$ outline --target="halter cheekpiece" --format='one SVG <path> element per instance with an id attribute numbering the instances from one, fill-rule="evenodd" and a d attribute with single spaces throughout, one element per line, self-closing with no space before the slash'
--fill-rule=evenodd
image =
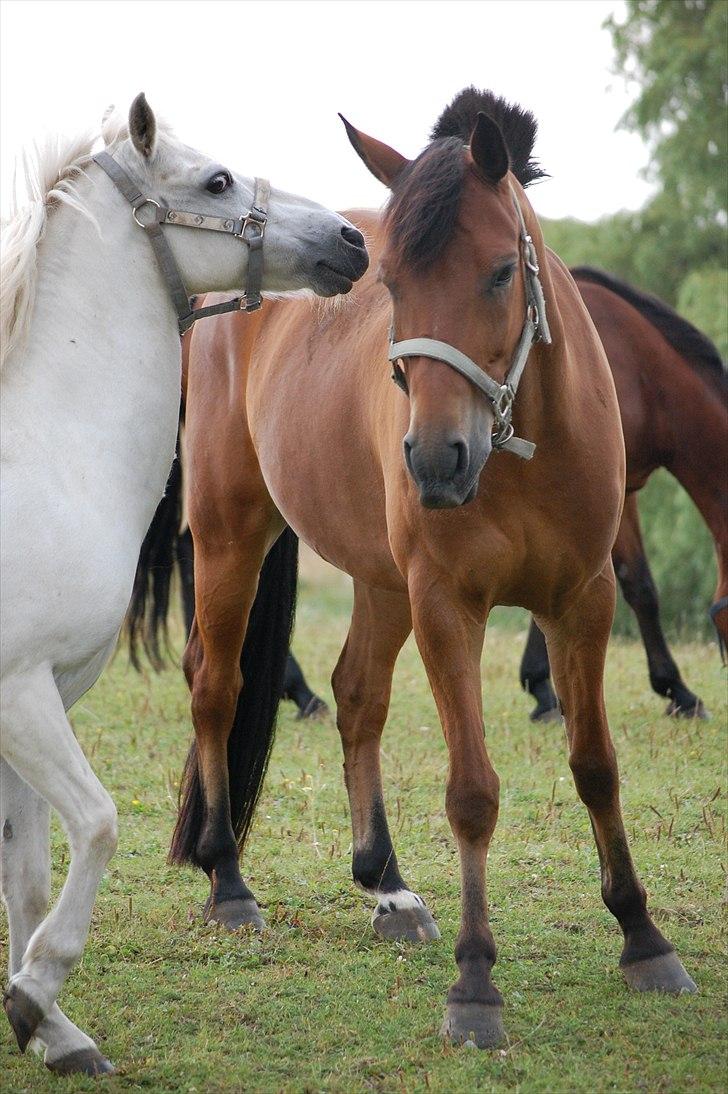
<path id="1" fill-rule="evenodd" d="M 393 380 L 407 394 L 408 388 L 404 371 L 399 363 L 401 359 L 422 356 L 442 361 L 464 376 L 488 397 L 493 407 L 494 419 L 493 447 L 511 452 L 526 460 L 531 460 L 536 446 L 531 442 L 514 436 L 512 421 L 513 402 L 532 345 L 536 342 L 551 344 L 551 337 L 546 315 L 544 295 L 539 279 L 539 266 L 535 247 L 527 229 L 521 208 L 515 192 L 511 186 L 511 194 L 518 217 L 526 296 L 526 314 L 522 331 L 510 368 L 503 384 L 497 383 L 468 356 L 448 343 L 428 338 L 417 338 L 395 341 L 393 327 L 390 331 L 389 361 L 393 364 Z"/>
<path id="2" fill-rule="evenodd" d="M 268 217 L 267 208 L 271 187 L 267 180 L 256 178 L 253 203 L 249 211 L 238 218 L 218 217 L 168 207 L 162 200 L 158 201 L 143 195 L 136 183 L 108 152 L 100 152 L 92 158 L 103 170 L 132 207 L 132 216 L 136 224 L 145 231 L 152 245 L 155 257 L 167 286 L 178 317 L 180 335 L 184 334 L 197 320 L 208 316 L 234 311 L 254 311 L 261 307 L 263 241 Z M 193 311 L 188 293 L 172 251 L 162 231 L 162 225 L 190 227 L 232 234 L 248 247 L 247 283 L 245 293 L 230 300 Z"/>

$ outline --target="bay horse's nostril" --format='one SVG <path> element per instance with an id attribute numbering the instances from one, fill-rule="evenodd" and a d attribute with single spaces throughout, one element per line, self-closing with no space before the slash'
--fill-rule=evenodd
<path id="1" fill-rule="evenodd" d="M 341 234 L 345 241 L 353 246 L 362 249 L 365 247 L 365 243 L 364 238 L 361 232 L 352 226 L 348 225 L 341 228 Z"/>
<path id="2" fill-rule="evenodd" d="M 463 441 L 458 441 L 451 446 L 456 449 L 457 455 L 456 473 L 464 472 L 467 468 L 469 459 L 468 445 Z"/>
<path id="3" fill-rule="evenodd" d="M 409 433 L 404 439 L 403 446 L 405 462 L 408 470 L 414 479 L 414 474 L 411 457 L 412 443 L 409 438 Z"/>

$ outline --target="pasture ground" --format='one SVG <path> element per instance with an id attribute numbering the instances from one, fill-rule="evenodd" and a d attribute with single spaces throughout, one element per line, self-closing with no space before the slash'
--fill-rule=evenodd
<path id="1" fill-rule="evenodd" d="M 164 1091 L 674 1091 L 726 1089 L 725 959 L 725 680 L 714 645 L 681 644 L 676 651 L 687 680 L 702 696 L 714 715 L 709 723 L 671 722 L 648 687 L 642 650 L 635 642 L 614 641 L 608 665 L 608 707 L 620 761 L 625 817 L 656 921 L 674 942 L 701 991 L 692 998 L 630 996 L 618 972 L 621 933 L 600 901 L 597 860 L 587 817 L 572 788 L 560 725 L 532 726 L 526 717 L 531 704 L 516 686 L 525 623 L 508 619 L 489 628 L 484 665 L 484 698 L 489 749 L 501 778 L 501 812 L 489 864 L 491 918 L 500 954 L 494 977 L 505 997 L 509 1045 L 493 1053 L 451 1048 L 437 1038 L 446 990 L 455 977 L 453 950 L 458 920 L 458 861 L 443 809 L 446 754 L 424 672 L 411 639 L 400 658 L 384 748 L 385 786 L 392 830 L 404 876 L 427 900 L 442 930 L 442 941 L 421 948 L 378 940 L 369 926 L 370 907 L 350 881 L 350 833 L 338 737 L 332 723 L 301 725 L 286 703 L 244 870 L 270 924 L 264 935 L 228 934 L 200 922 L 207 884 L 201 874 L 165 865 L 180 771 L 190 735 L 186 690 L 178 670 L 139 678 L 121 654 L 72 715 L 77 733 L 120 812 L 120 845 L 101 886 L 84 960 L 70 978 L 59 1002 L 120 1068 L 100 1089 Z M 295 646 L 313 685 L 331 701 L 328 679 L 347 630 L 347 592 L 337 587 L 301 597 Z M 91 1079 L 55 1080 L 34 1057 L 21 1058 L 5 1025 L 0 1046 L 4 1092 L 99 1089 Z M 59 828 L 54 827 L 54 881 L 59 886 L 68 860 Z"/>

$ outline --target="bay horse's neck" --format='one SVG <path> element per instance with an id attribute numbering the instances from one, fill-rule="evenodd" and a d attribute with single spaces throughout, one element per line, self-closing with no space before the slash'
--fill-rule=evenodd
<path id="1" fill-rule="evenodd" d="M 130 208 L 94 165 L 79 189 L 101 230 L 75 210 L 62 206 L 52 212 L 38 254 L 36 300 L 26 345 L 8 361 L 3 383 L 5 425 L 10 431 L 21 426 L 19 415 L 37 434 L 40 446 L 58 438 L 68 454 L 56 453 L 56 458 L 72 458 L 75 474 L 106 485 L 106 494 L 124 508 L 135 532 L 143 535 L 163 488 L 173 455 L 180 385 L 180 350 L 174 315 L 147 239 L 131 219 Z"/>

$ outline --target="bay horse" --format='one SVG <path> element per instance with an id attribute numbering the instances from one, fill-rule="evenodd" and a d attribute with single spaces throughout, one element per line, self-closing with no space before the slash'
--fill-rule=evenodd
<path id="1" fill-rule="evenodd" d="M 694 991 L 695 985 L 648 913 L 645 893 L 634 868 L 621 815 L 617 766 L 603 699 L 603 669 L 616 596 L 611 553 L 626 490 L 624 445 L 613 380 L 599 339 L 568 269 L 546 247 L 524 187 L 542 174 L 532 157 L 536 123 L 531 113 L 472 87 L 458 95 L 436 123 L 431 142 L 414 161 L 344 122 L 352 144 L 370 171 L 392 190 L 385 213 L 350 212 L 371 247 L 371 270 L 340 309 L 316 310 L 305 300 L 274 306 L 258 317 L 223 316 L 191 335 L 186 407 L 187 498 L 195 552 L 196 614 L 182 664 L 191 690 L 196 741 L 187 759 L 170 858 L 202 867 L 211 882 L 205 917 L 231 928 L 263 925 L 258 904 L 240 873 L 239 848 L 247 835 L 266 768 L 290 635 L 298 536 L 354 579 L 351 628 L 332 679 L 353 825 L 353 877 L 375 903 L 373 927 L 386 938 L 420 941 L 439 937 L 425 902 L 402 877 L 387 825 L 380 770 L 380 746 L 397 654 L 413 629 L 447 740 L 449 763 L 445 802 L 461 863 L 461 925 L 454 953 L 460 976 L 448 993 L 442 1035 L 488 1048 L 502 1041 L 502 998 L 490 975 L 497 953 L 488 920 L 485 867 L 498 813 L 499 785 L 484 740 L 480 664 L 487 617 L 493 604 L 520 604 L 533 612 L 546 637 L 569 740 L 569 764 L 592 823 L 601 865 L 603 899 L 625 934 L 620 969 L 633 990 Z"/>
<path id="2" fill-rule="evenodd" d="M 669 699 L 667 715 L 706 717 L 702 701 L 686 685 L 662 630 L 658 594 L 644 549 L 636 496 L 656 467 L 664 466 L 676 477 L 696 505 L 712 535 L 718 563 L 718 584 L 711 612 L 723 650 L 728 642 L 728 501 L 726 493 L 728 458 L 728 377 L 718 351 L 708 338 L 662 301 L 602 271 L 584 266 L 570 269 L 606 350 L 616 388 L 625 439 L 627 496 L 612 556 L 621 591 L 636 616 L 645 648 L 651 685 L 656 693 Z M 160 668 L 164 659 L 161 641 L 167 618 L 173 568 L 178 566 L 186 631 L 189 636 L 194 612 L 193 545 L 189 529 L 183 524 L 181 453 L 144 543 L 129 618 L 129 637 L 134 664 L 139 665 L 137 646 L 142 642 L 153 664 Z M 521 686 L 538 700 L 530 718 L 538 722 L 561 717 L 552 687 L 546 645 L 539 627 L 532 621 L 520 669 Z M 287 660 L 282 697 L 296 703 L 300 718 L 315 716 L 328 708 L 309 686 L 292 652 Z M 183 345 L 183 403 L 186 386 L 186 349 Z"/>
<path id="3" fill-rule="evenodd" d="M 667 714 L 704 717 L 706 712 L 700 699 L 686 686 L 665 639 L 661 626 L 657 593 L 644 550 L 636 497 L 656 468 L 664 467 L 679 481 L 697 507 L 712 535 L 718 564 L 717 590 L 711 611 L 722 650 L 728 642 L 728 374 L 715 346 L 696 328 L 659 299 L 599 270 L 579 266 L 571 271 L 605 348 L 616 386 L 626 447 L 627 497 L 612 555 L 615 571 L 626 600 L 636 614 L 647 657 L 650 682 L 656 693 L 669 699 Z M 549 681 L 549 664 L 544 636 L 532 621 L 520 671 L 521 685 L 538 700 L 531 717 L 535 722 L 558 716 L 558 702 Z"/>
<path id="4" fill-rule="evenodd" d="M 33 1039 L 52 1072 L 99 1074 L 113 1069 L 94 1043 L 63 1014 L 55 999 L 84 948 L 98 884 L 117 843 L 117 814 L 112 800 L 92 771 L 65 713 L 95 681 L 115 647 L 130 594 L 140 546 L 168 476 L 177 430 L 180 381 L 180 332 L 192 321 L 187 290 L 228 290 L 247 282 L 246 294 L 215 310 L 257 307 L 261 292 L 308 289 L 325 296 L 347 291 L 368 264 L 362 234 L 340 215 L 241 175 L 179 142 L 157 121 L 143 94 L 132 102 L 127 129 L 107 118 L 105 151 L 92 156 L 92 141 L 80 140 L 47 151 L 30 178 L 30 201 L 4 226 L 2 262 L 2 680 L 1 702 L 2 888 L 10 929 L 9 982 L 3 1005 L 22 1051 Z M 65 886 L 50 915 L 49 807 L 58 811 L 70 840 L 71 862 Z"/>

